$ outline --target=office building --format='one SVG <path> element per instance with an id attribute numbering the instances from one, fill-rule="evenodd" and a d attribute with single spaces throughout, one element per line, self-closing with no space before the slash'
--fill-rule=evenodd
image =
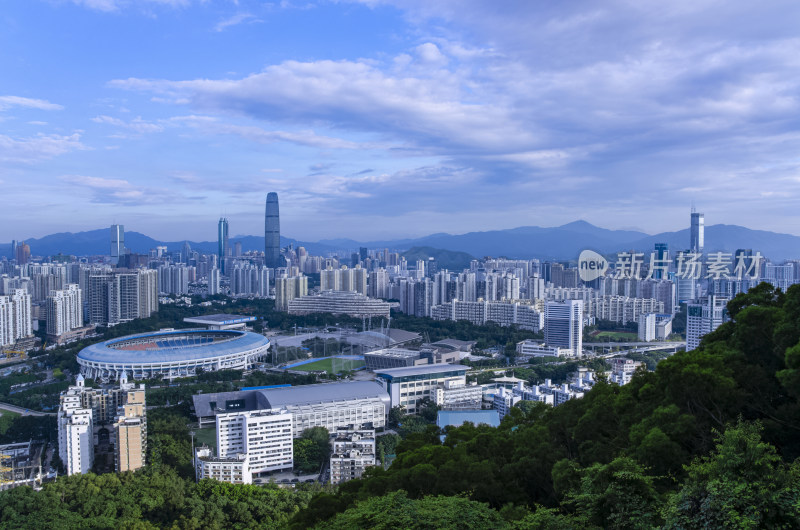
<path id="1" fill-rule="evenodd" d="M 690 243 L 689 248 L 692 253 L 702 253 L 704 249 L 704 214 L 696 212 L 695 208 L 692 208 L 691 216 L 690 235 Z"/>
<path id="2" fill-rule="evenodd" d="M 230 255 L 229 240 L 229 227 L 228 218 L 223 217 L 218 220 L 218 251 L 217 249 L 218 263 L 220 264 L 220 268 L 223 274 L 227 274 L 226 265 L 226 258 Z"/>
<path id="3" fill-rule="evenodd" d="M 545 333 L 545 342 L 548 346 L 569 349 L 573 356 L 580 356 L 582 352 L 583 308 L 583 302 L 579 300 L 569 300 L 562 302 L 549 301 L 545 305 L 544 325 Z"/>
<path id="4" fill-rule="evenodd" d="M 24 265 L 28 263 L 30 259 L 31 253 L 30 246 L 23 241 L 18 244 L 16 250 L 15 256 L 17 265 Z"/>
<path id="5" fill-rule="evenodd" d="M 363 426 L 349 426 L 344 428 L 340 428 L 331 434 L 331 440 L 332 452 L 330 458 L 330 481 L 334 486 L 350 480 L 360 478 L 368 467 L 376 465 L 376 438 L 374 429 Z"/>
<path id="6" fill-rule="evenodd" d="M 121 257 L 125 254 L 124 239 L 124 225 L 112 224 L 110 231 L 110 250 L 111 264 L 118 265 Z"/>
<path id="7" fill-rule="evenodd" d="M 377 380 L 389 395 L 392 407 L 402 406 L 407 413 L 413 414 L 418 411 L 419 402 L 426 398 L 434 401 L 437 389 L 448 381 L 454 381 L 466 384 L 466 373 L 469 368 L 467 366 L 447 364 L 432 364 L 428 365 L 376 370 Z"/>
<path id="8" fill-rule="evenodd" d="M 273 269 L 285 266 L 280 254 L 280 224 L 278 195 L 274 191 L 267 194 L 265 210 L 265 266 Z"/>
<path id="9" fill-rule="evenodd" d="M 652 272 L 652 277 L 657 280 L 666 279 L 666 275 L 664 269 L 659 267 L 659 265 L 669 265 L 669 252 L 667 243 L 655 243 L 654 248 L 654 252 L 655 264 L 656 266 Z"/>

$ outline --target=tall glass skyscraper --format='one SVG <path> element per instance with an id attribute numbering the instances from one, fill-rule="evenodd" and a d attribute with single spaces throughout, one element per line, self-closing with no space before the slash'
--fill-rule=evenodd
<path id="1" fill-rule="evenodd" d="M 124 225 L 113 224 L 111 225 L 110 240 L 110 253 L 112 264 L 118 265 L 120 257 L 124 255 Z"/>
<path id="2" fill-rule="evenodd" d="M 691 214 L 690 245 L 691 252 L 702 253 L 704 246 L 704 214 L 696 212 L 693 207 Z"/>
<path id="3" fill-rule="evenodd" d="M 283 266 L 280 259 L 280 229 L 279 208 L 278 195 L 274 192 L 269 192 L 266 199 L 265 220 L 265 266 L 269 268 L 275 268 Z"/>
<path id="4" fill-rule="evenodd" d="M 228 219 L 223 217 L 219 219 L 218 228 L 218 253 L 220 268 L 223 274 L 227 272 L 225 269 L 225 258 L 229 253 Z"/>

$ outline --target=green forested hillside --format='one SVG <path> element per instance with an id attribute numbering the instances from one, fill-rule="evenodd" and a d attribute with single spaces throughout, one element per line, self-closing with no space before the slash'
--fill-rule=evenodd
<path id="1" fill-rule="evenodd" d="M 157 467 L 134 474 L 74 477 L 57 481 L 38 493 L 25 488 L 0 493 L 0 525 L 6 528 L 36 527 L 245 528 L 252 527 L 347 528 L 800 528 L 800 285 L 783 294 L 765 283 L 729 303 L 732 320 L 705 338 L 698 350 L 677 354 L 659 363 L 655 372 L 638 374 L 624 388 L 601 382 L 582 399 L 553 408 L 536 403 L 513 409 L 498 428 L 468 425 L 449 429 L 443 443 L 435 427 L 407 436 L 396 449 L 397 457 L 388 470 L 372 469 L 365 478 L 332 489 L 317 491 L 286 491 L 208 484 L 196 485 L 177 476 L 165 457 Z"/>

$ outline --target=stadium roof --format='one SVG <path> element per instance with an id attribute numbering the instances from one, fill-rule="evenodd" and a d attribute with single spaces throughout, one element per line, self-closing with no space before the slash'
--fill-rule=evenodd
<path id="1" fill-rule="evenodd" d="M 330 402 L 373 398 L 377 397 L 389 402 L 389 396 L 385 389 L 379 384 L 373 381 L 354 381 L 346 382 L 297 386 L 286 388 L 267 389 L 259 391 L 268 405 L 273 408 L 282 408 Z"/>
<path id="2" fill-rule="evenodd" d="M 126 336 L 109 340 L 86 347 L 78 354 L 78 358 L 88 361 L 108 363 L 145 363 L 172 362 L 184 360 L 198 360 L 236 354 L 269 345 L 269 340 L 262 335 L 250 332 L 226 330 L 187 329 L 181 330 L 152 332 Z M 114 344 L 130 340 L 158 336 L 162 345 L 155 349 L 125 350 L 113 348 Z M 209 343 L 193 344 L 175 339 L 183 335 L 208 335 L 217 334 L 231 336 L 229 340 Z"/>

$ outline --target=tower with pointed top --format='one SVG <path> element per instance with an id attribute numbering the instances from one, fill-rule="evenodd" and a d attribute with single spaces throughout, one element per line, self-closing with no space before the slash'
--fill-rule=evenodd
<path id="1" fill-rule="evenodd" d="M 704 214 L 697 212 L 693 205 L 691 213 L 690 240 L 690 251 L 696 253 L 702 253 L 704 246 Z"/>

